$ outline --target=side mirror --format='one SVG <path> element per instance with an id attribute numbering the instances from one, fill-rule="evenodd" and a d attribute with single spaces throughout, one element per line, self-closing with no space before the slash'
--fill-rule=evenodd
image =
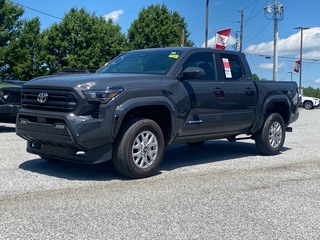
<path id="1" fill-rule="evenodd" d="M 182 79 L 190 79 L 203 78 L 205 76 L 205 72 L 202 68 L 194 67 L 188 67 L 183 71 L 182 75 Z"/>

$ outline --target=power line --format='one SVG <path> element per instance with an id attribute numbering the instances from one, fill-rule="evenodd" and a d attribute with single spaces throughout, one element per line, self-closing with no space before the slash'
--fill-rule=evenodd
<path id="1" fill-rule="evenodd" d="M 248 40 L 244 43 L 250 42 L 263 32 L 271 22 L 270 20 L 262 29 L 261 31 L 257 33 L 254 37 L 249 40 Z"/>
<path id="2" fill-rule="evenodd" d="M 42 12 L 44 11 L 37 10 L 33 8 L 29 7 L 19 3 L 13 2 L 15 1 L 7 0 L 10 2 L 17 5 L 33 11 L 37 12 L 50 17 L 60 20 L 64 20 L 61 18 L 48 13 Z"/>

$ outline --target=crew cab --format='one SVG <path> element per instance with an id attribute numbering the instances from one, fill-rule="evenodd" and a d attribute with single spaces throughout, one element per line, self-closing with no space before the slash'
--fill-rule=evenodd
<path id="1" fill-rule="evenodd" d="M 200 145 L 206 141 L 225 138 L 231 141 L 236 141 L 245 138 L 254 140 L 259 154 L 274 155 L 280 153 L 284 144 L 286 131 L 292 131 L 290 124 L 299 118 L 297 84 L 293 82 L 254 81 L 244 53 L 203 48 L 160 48 L 129 51 L 117 57 L 93 74 L 58 75 L 33 79 L 23 86 L 22 95 L 22 106 L 17 116 L 16 133 L 27 141 L 27 151 L 47 160 L 61 160 L 82 163 L 97 163 L 112 160 L 117 170 L 124 175 L 131 178 L 149 177 L 160 167 L 166 145 L 179 144 Z"/>

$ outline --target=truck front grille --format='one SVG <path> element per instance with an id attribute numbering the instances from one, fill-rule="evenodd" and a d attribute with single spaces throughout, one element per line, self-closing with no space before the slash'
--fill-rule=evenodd
<path id="1" fill-rule="evenodd" d="M 30 109 L 34 109 L 51 111 L 72 112 L 77 106 L 78 101 L 76 95 L 72 91 L 64 90 L 59 90 L 37 89 L 23 89 L 21 103 L 23 108 Z"/>

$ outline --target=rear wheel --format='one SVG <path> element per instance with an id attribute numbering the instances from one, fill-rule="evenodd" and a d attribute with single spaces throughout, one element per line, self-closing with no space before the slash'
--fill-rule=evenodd
<path id="1" fill-rule="evenodd" d="M 121 130 L 115 142 L 113 153 L 113 161 L 116 168 L 121 174 L 131 178 L 141 178 L 148 177 L 154 174 L 154 173 L 160 165 L 163 157 L 165 144 L 164 143 L 164 139 L 162 131 L 158 124 L 152 120 L 137 118 L 127 122 Z"/>
<path id="2" fill-rule="evenodd" d="M 256 146 L 259 152 L 265 155 L 275 155 L 280 153 L 280 149 L 282 148 L 285 140 L 285 125 L 283 120 L 280 114 L 276 113 L 272 113 L 266 120 L 263 125 L 262 127 L 257 134 L 256 133 L 255 140 Z"/>

